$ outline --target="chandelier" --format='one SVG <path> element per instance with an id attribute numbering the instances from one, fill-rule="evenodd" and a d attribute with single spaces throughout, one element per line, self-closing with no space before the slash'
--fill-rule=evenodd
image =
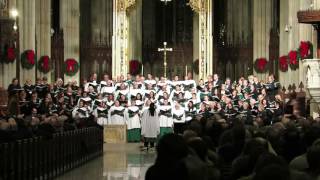
<path id="1" fill-rule="evenodd" d="M 207 2 L 208 4 L 207 0 L 189 0 L 188 6 L 189 5 L 193 11 L 200 12 L 205 12 L 207 9 L 207 4 L 208 6 Z"/>
<path id="2" fill-rule="evenodd" d="M 135 4 L 136 0 L 116 0 L 118 1 L 117 10 L 120 11 L 125 11 L 129 8 Z"/>

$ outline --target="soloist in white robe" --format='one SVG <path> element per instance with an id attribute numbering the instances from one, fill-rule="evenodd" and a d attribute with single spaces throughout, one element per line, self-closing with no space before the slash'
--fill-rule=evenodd
<path id="1" fill-rule="evenodd" d="M 156 111 L 154 112 L 154 116 L 151 116 L 151 115 L 148 109 L 143 112 L 141 122 L 141 135 L 145 137 L 146 138 L 157 138 L 157 137 L 160 133 L 160 126 L 158 112 Z"/>

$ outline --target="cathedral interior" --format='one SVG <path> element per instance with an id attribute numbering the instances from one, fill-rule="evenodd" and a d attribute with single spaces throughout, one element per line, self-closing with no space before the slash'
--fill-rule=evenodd
<path id="1" fill-rule="evenodd" d="M 320 0 L 0 0 L 0 180 L 11 179 L 89 179 L 131 180 L 184 179 L 222 180 L 245 179 L 320 179 Z"/>

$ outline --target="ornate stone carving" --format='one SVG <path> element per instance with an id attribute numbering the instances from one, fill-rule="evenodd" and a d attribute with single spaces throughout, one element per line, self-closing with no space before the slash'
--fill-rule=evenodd
<path id="1" fill-rule="evenodd" d="M 136 0 L 118 0 L 117 9 L 117 11 L 125 11 L 129 8 L 133 6 L 136 2 Z"/>
<path id="2" fill-rule="evenodd" d="M 191 10 L 198 12 L 198 13 L 201 12 L 206 12 L 207 10 L 208 5 L 208 1 L 206 0 L 189 0 L 189 1 L 188 5 L 193 9 Z"/>

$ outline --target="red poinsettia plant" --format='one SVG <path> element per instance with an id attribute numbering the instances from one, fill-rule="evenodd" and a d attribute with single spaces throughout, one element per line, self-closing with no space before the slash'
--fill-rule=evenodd
<path id="1" fill-rule="evenodd" d="M 301 40 L 300 45 L 298 50 L 300 55 L 302 59 L 311 58 L 312 56 L 312 49 L 313 51 L 312 43 L 308 41 L 302 41 Z"/>
<path id="2" fill-rule="evenodd" d="M 31 69 L 35 64 L 35 52 L 32 50 L 27 50 L 22 53 L 21 62 L 22 67 L 27 69 Z"/>
<path id="3" fill-rule="evenodd" d="M 8 62 L 13 62 L 14 61 L 16 57 L 15 56 L 15 49 L 11 47 L 10 47 L 8 48 L 7 49 L 6 54 L 6 58 Z"/>
<path id="4" fill-rule="evenodd" d="M 256 58 L 255 65 L 255 70 L 259 73 L 264 73 L 268 70 L 267 69 L 268 62 L 266 58 L 258 58 L 257 60 Z"/>
<path id="5" fill-rule="evenodd" d="M 49 56 L 45 55 L 46 56 L 42 56 L 40 59 L 38 63 L 38 67 L 40 72 L 47 73 L 50 71 L 50 60 Z"/>
<path id="6" fill-rule="evenodd" d="M 65 74 L 69 76 L 73 76 L 74 75 L 78 72 L 79 66 L 78 62 L 74 59 L 70 58 L 66 60 L 64 64 L 65 66 L 64 71 L 65 69 Z"/>
<path id="7" fill-rule="evenodd" d="M 130 60 L 129 65 L 129 71 L 131 75 L 136 75 L 140 73 L 141 67 L 141 62 L 140 62 L 137 60 Z"/>
<path id="8" fill-rule="evenodd" d="M 288 53 L 289 62 L 291 69 L 295 70 L 296 69 L 297 69 L 299 64 L 298 61 L 299 57 L 298 56 L 298 52 L 293 50 Z"/>
<path id="9" fill-rule="evenodd" d="M 279 59 L 279 69 L 283 72 L 289 71 L 288 70 L 288 57 L 286 56 L 281 56 Z"/>
<path id="10" fill-rule="evenodd" d="M 29 64 L 34 65 L 35 63 L 35 54 L 33 50 L 28 50 L 26 53 L 26 58 L 29 63 Z"/>

